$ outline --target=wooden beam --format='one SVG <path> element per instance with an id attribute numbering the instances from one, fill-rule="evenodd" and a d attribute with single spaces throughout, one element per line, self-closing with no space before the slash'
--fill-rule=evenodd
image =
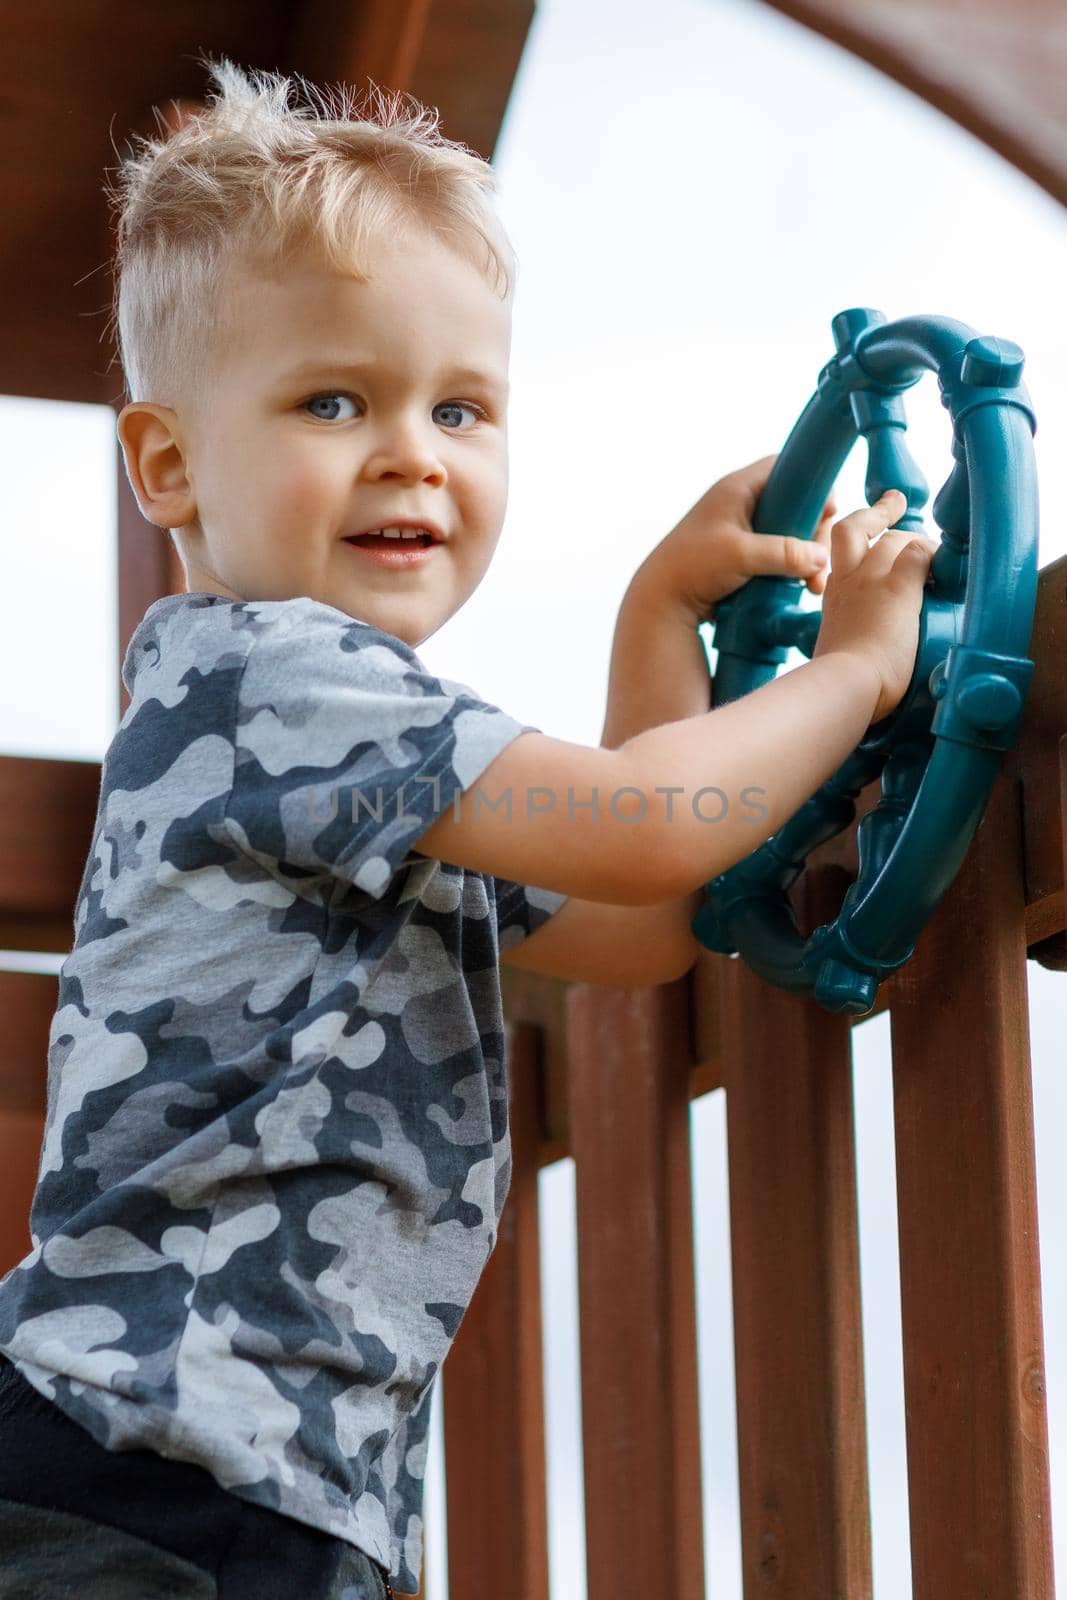
<path id="1" fill-rule="evenodd" d="M 201 49 L 242 62 L 275 62 L 291 16 L 290 0 L 172 0 L 167 6 L 85 5 L 72 0 L 45 0 L 31 8 L 5 7 L 0 80 L 5 136 L 0 147 L 0 202 L 5 220 L 0 261 L 0 390 L 8 394 L 112 404 L 122 387 L 121 372 L 104 337 L 111 306 L 110 258 L 113 246 L 104 183 L 130 131 L 156 132 L 150 108 L 202 89 L 203 75 L 196 58 Z"/>
<path id="2" fill-rule="evenodd" d="M 442 130 L 448 138 L 460 140 L 489 160 L 493 154 L 534 12 L 534 0 L 365 0 L 355 7 L 346 0 L 317 0 L 302 9 L 290 46 L 297 69 L 316 83 L 345 83 L 362 90 L 371 79 L 382 88 L 405 91 L 440 111 Z"/>
<path id="3" fill-rule="evenodd" d="M 947 7 L 934 0 L 767 0 L 768 5 L 859 57 L 922 98 L 985 143 L 1056 198 L 1067 205 L 1067 106 L 1061 88 L 1067 73 L 1067 39 L 1060 0 L 963 0 Z"/>
<path id="4" fill-rule="evenodd" d="M 140 6 L 132 28 L 122 6 L 78 6 L 71 0 L 49 0 L 30 9 L 6 9 L 0 99 L 7 113 L 0 157 L 0 201 L 5 223 L 0 275 L 0 390 L 6 394 L 118 404 L 123 380 L 110 340 L 104 338 L 112 303 L 112 222 L 104 190 L 106 171 L 114 168 L 131 133 L 157 134 L 155 107 L 166 120 L 172 102 L 192 101 L 205 90 L 199 52 L 285 73 L 301 72 L 315 82 L 364 81 L 369 72 L 381 85 L 405 88 L 441 110 L 445 133 L 490 156 L 495 145 L 533 11 L 533 0 L 261 0 L 174 0 L 167 6 Z"/>

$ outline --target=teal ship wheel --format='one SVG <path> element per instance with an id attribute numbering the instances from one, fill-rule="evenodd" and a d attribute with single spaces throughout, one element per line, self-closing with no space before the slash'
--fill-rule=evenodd
<path id="1" fill-rule="evenodd" d="M 707 949 L 739 956 L 767 982 L 812 996 L 828 1011 L 863 1016 L 874 1007 L 879 982 L 909 960 L 918 935 L 954 880 L 976 832 L 1004 754 L 1018 738 L 1033 665 L 1028 656 L 1037 587 L 1038 496 L 1032 437 L 1037 423 L 1021 377 L 1024 352 L 1009 340 L 979 336 L 958 320 L 924 315 L 888 322 L 879 311 L 857 308 L 840 312 L 831 322 L 836 353 L 819 374 L 817 388 L 777 458 L 752 517 L 756 531 L 811 538 L 842 464 L 860 435 L 867 446 L 866 496 L 872 505 L 886 489 L 901 489 L 909 505 L 895 528 L 920 531 L 929 490 L 906 445 L 902 393 L 932 370 L 953 423 L 952 468 L 931 509 L 941 535 L 924 594 L 915 667 L 905 695 L 892 713 L 874 724 L 839 770 L 762 846 L 709 883 L 691 931 Z M 821 615 L 797 604 L 803 580 L 757 576 L 718 604 L 712 629 L 717 659 L 711 705 L 735 700 L 773 679 L 791 646 L 812 657 Z M 787 894 L 812 850 L 850 825 L 859 791 L 881 774 L 881 799 L 857 827 L 858 872 L 835 920 L 802 937 Z"/>

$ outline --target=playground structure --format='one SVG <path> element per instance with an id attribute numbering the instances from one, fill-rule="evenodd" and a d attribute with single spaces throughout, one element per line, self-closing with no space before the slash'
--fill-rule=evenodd
<path id="1" fill-rule="evenodd" d="M 872 1594 L 851 1073 L 851 1028 L 863 1023 L 760 980 L 742 961 L 708 951 L 683 981 L 644 990 L 612 990 L 505 971 L 514 1174 L 497 1244 L 450 1354 L 442 1389 L 448 1500 L 449 1584 L 455 1599 L 548 1600 L 537 1172 L 566 1154 L 576 1162 L 588 1600 L 631 1594 L 704 1600 L 689 1124 L 689 1101 L 720 1086 L 726 1091 L 744 1596 L 862 1600 Z M 1054 1596 L 1027 1003 L 1027 959 L 1067 973 L 1067 558 L 1039 572 L 1026 709 L 964 863 L 905 964 L 882 981 L 873 1011 L 891 1014 L 913 1600 L 1051 1600 Z M 5 393 L 121 404 L 120 379 L 99 342 L 108 238 L 99 174 L 113 159 L 106 132 L 153 131 L 152 106 L 178 117 L 200 88 L 194 48 L 326 82 L 373 79 L 440 106 L 446 131 L 490 155 L 533 10 L 530 0 L 472 0 L 458 13 L 440 0 L 367 0 L 361 5 L 197 5 L 145 11 L 118 46 L 101 21 L 40 7 L 17 23 L 0 79 L 18 104 L 24 79 L 44 96 L 8 153 L 9 240 L 0 383 Z M 950 41 L 934 3 L 828 1 L 779 7 L 923 94 L 1067 203 L 1067 142 L 1062 92 L 1067 39 L 1032 48 L 1052 5 L 958 7 Z M 98 763 L 0 756 L 0 948 L 65 952 L 100 785 Z M 0 1151 L 9 1196 L 0 1233 L 0 1271 L 22 1256 L 42 1122 L 47 1032 L 57 993 L 53 975 L 0 971 L 6 1049 L 0 1067 Z M 183 583 L 165 537 L 145 524 L 130 493 L 117 449 L 119 656 L 145 608 Z M 858 867 L 856 831 L 880 799 L 876 779 L 859 793 L 855 823 L 814 851 L 790 899 L 805 932 L 834 918 Z"/>

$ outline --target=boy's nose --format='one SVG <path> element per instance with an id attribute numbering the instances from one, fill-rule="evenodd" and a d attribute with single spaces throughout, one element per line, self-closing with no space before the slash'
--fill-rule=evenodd
<path id="1" fill-rule="evenodd" d="M 364 475 L 375 479 L 383 477 L 400 477 L 414 481 L 444 482 L 447 474 L 433 438 L 414 426 L 399 425 L 381 435 L 373 444 L 364 464 Z"/>

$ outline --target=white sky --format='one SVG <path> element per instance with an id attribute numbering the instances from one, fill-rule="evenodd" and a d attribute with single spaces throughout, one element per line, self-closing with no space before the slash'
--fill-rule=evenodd
<path id="1" fill-rule="evenodd" d="M 833 350 L 830 323 L 837 310 L 865 304 L 895 317 L 936 312 L 1021 344 L 1038 424 L 1042 567 L 1067 552 L 1067 466 L 1057 444 L 1067 423 L 1062 285 L 1067 279 L 1067 222 L 1059 205 L 956 125 L 863 63 L 750 0 L 541 0 L 498 152 L 502 212 L 521 259 L 513 365 L 511 501 L 498 556 L 479 592 L 419 653 L 427 665 L 560 738 L 599 743 L 614 617 L 632 571 L 709 484 L 729 470 L 780 448 Z M 8 515 L 0 651 L 0 747 L 8 753 L 100 759 L 117 725 L 113 417 L 106 408 L 0 398 L 0 447 Z M 910 1593 L 888 1017 L 877 1017 L 853 1030 L 876 1600 Z M 692 1120 L 708 1600 L 741 1597 L 723 1094 L 694 1102 Z M 541 1175 L 552 1600 L 585 1600 L 574 1217 L 571 1161 Z M 1067 1199 L 1059 1151 L 1067 1121 L 1060 1035 L 1067 1018 L 1067 979 L 1029 964 L 1055 1546 L 1061 1571 L 1067 1560 L 1067 1266 L 1050 1244 Z M 950 468 L 950 425 L 931 375 L 906 395 L 911 445 L 935 496 Z M 443 1460 L 439 1396 L 433 1420 L 427 1493 L 427 1595 L 444 1600 Z M 865 457 L 854 451 L 837 484 L 842 511 L 862 505 Z"/>

